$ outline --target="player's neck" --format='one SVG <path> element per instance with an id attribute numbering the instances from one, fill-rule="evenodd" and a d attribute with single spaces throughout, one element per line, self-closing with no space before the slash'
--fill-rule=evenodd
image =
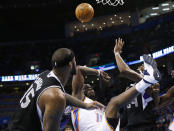
<path id="1" fill-rule="evenodd" d="M 65 86 L 68 80 L 70 73 L 67 69 L 63 68 L 59 69 L 53 69 L 54 74 L 58 77 L 63 86 Z"/>

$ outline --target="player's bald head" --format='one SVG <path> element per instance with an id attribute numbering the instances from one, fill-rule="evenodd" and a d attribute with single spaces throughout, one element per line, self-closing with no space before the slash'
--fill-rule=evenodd
<path id="1" fill-rule="evenodd" d="M 63 67 L 68 65 L 70 61 L 72 61 L 75 56 L 72 50 L 71 50 L 67 48 L 61 48 L 57 49 L 53 54 L 52 57 L 52 63 L 53 67 L 56 67 L 54 68 L 59 67 Z"/>

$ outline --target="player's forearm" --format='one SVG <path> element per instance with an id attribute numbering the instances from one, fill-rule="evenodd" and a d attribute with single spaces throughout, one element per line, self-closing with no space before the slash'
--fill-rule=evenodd
<path id="1" fill-rule="evenodd" d="M 159 105 L 158 106 L 159 108 L 163 107 L 167 105 L 170 105 L 174 100 L 174 86 L 172 86 L 167 92 L 167 93 L 161 96 L 160 97 Z"/>
<path id="2" fill-rule="evenodd" d="M 114 52 L 116 61 L 119 71 L 121 72 L 119 73 L 125 72 L 130 70 L 130 68 L 128 66 L 123 60 L 119 53 L 115 53 Z"/>
<path id="3" fill-rule="evenodd" d="M 173 98 L 170 98 L 165 95 L 164 95 L 160 97 L 159 102 L 157 106 L 158 108 L 162 108 L 171 104 L 172 104 L 173 100 L 174 102 Z"/>
<path id="4" fill-rule="evenodd" d="M 81 71 L 83 75 L 99 75 L 98 71 L 95 69 L 83 66 L 78 66 L 77 68 Z"/>
<path id="5" fill-rule="evenodd" d="M 129 68 L 129 66 L 124 62 L 119 53 L 114 53 L 115 55 L 116 62 L 119 70 L 122 75 L 126 78 L 135 82 L 139 82 L 142 78 L 142 76 L 133 70 Z"/>
<path id="6" fill-rule="evenodd" d="M 73 106 L 86 109 L 87 108 L 87 104 L 80 100 L 79 100 L 76 98 L 68 94 L 65 94 L 66 99 L 67 103 L 68 104 L 72 106 Z"/>

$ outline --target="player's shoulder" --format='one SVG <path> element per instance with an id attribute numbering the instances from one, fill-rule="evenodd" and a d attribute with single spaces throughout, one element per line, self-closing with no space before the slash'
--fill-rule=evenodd
<path id="1" fill-rule="evenodd" d="M 57 102 L 64 102 L 66 100 L 64 92 L 60 89 L 55 87 L 56 88 L 53 87 L 48 89 L 42 93 L 41 98 L 45 100 L 47 102 L 52 102 L 56 101 Z"/>
<path id="2" fill-rule="evenodd" d="M 58 89 L 55 85 L 55 87 L 50 88 L 45 91 L 45 93 L 48 95 L 46 96 L 51 98 L 54 97 L 52 98 L 57 97 L 65 97 L 65 95 L 63 91 L 59 88 Z"/>
<path id="3" fill-rule="evenodd" d="M 90 103 L 94 101 L 94 100 L 91 99 L 85 96 L 84 100 L 82 100 L 86 103 Z"/>

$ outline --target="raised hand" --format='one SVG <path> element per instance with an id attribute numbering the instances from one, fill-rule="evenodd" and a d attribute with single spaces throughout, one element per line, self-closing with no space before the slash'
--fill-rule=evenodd
<path id="1" fill-rule="evenodd" d="M 122 52 L 122 48 L 124 44 L 124 41 L 120 38 L 116 39 L 115 42 L 114 53 L 121 53 Z"/>

